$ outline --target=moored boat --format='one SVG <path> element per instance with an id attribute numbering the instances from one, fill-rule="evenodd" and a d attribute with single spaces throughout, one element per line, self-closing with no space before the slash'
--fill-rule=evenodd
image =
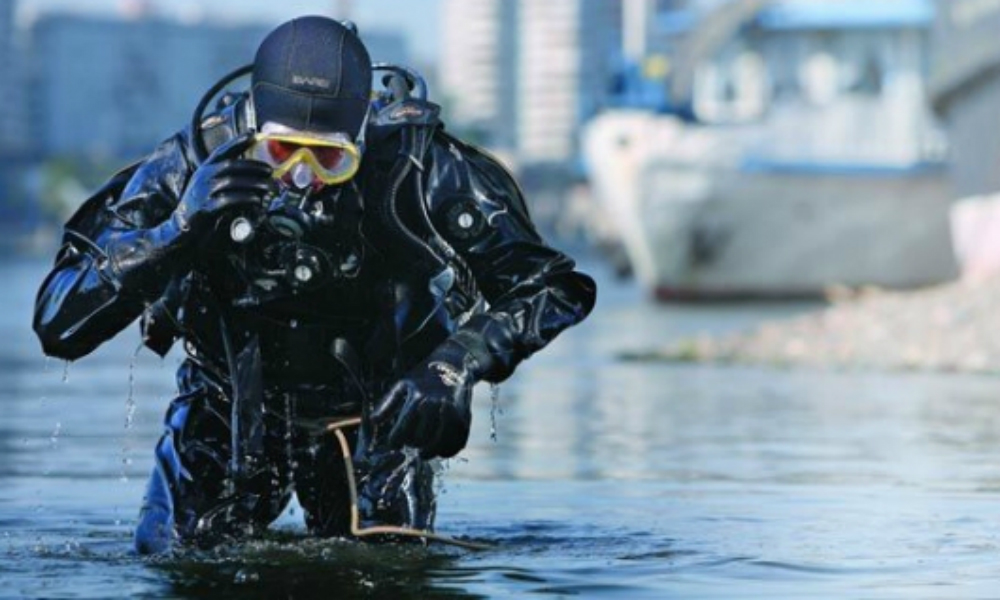
<path id="1" fill-rule="evenodd" d="M 595 195 L 614 217 L 637 278 L 653 293 L 661 298 L 730 298 L 822 295 L 830 286 L 908 288 L 940 283 L 958 275 L 949 228 L 950 191 L 943 133 L 930 111 L 925 91 L 929 34 L 934 12 L 931 2 L 892 0 L 882 3 L 802 1 L 762 3 L 748 15 L 745 4 L 738 22 L 728 18 L 729 37 L 712 28 L 713 44 L 700 40 L 697 29 L 687 35 L 689 47 L 698 47 L 700 54 L 687 53 L 690 118 L 633 109 L 607 111 L 588 124 L 583 146 L 590 165 Z"/>

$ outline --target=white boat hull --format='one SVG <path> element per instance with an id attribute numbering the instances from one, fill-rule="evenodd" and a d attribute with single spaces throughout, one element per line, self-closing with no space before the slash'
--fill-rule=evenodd
<path id="1" fill-rule="evenodd" d="M 734 149 L 725 147 L 727 137 L 689 128 L 666 117 L 635 112 L 603 115 L 588 128 L 584 148 L 590 160 L 595 195 L 615 220 L 636 276 L 648 291 L 660 298 L 724 298 L 813 296 L 822 294 L 831 286 L 906 288 L 930 285 L 955 278 L 958 272 L 952 247 L 949 223 L 950 192 L 944 169 L 884 169 L 810 172 L 747 168 L 733 160 Z M 593 168 L 600 156 L 602 169 Z"/>

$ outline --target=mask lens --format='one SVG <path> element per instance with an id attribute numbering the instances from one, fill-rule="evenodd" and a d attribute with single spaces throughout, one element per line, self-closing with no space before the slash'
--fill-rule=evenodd
<path id="1" fill-rule="evenodd" d="M 292 155 L 299 147 L 298 145 L 290 142 L 278 139 L 269 139 L 266 143 L 267 152 L 273 160 L 275 165 L 280 164 L 289 159 Z"/>
<path id="2" fill-rule="evenodd" d="M 312 149 L 318 163 L 325 169 L 329 171 L 337 171 L 340 166 L 344 161 L 345 157 L 345 152 L 344 148 L 334 147 L 317 146 Z"/>

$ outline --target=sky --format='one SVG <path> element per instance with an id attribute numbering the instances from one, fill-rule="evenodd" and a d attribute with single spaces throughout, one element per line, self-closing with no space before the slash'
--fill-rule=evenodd
<path id="1" fill-rule="evenodd" d="M 366 28 L 399 30 L 405 34 L 414 56 L 421 61 L 436 62 L 438 57 L 439 19 L 439 0 L 214 0 L 210 3 L 203 0 L 146 0 L 161 14 L 182 19 L 195 18 L 199 15 L 236 21 L 254 21 L 279 23 L 293 17 L 308 14 L 328 14 L 340 17 L 341 7 L 348 7 L 352 18 L 363 32 Z M 67 11 L 78 13 L 116 14 L 124 5 L 135 4 L 138 0 L 17 0 L 19 19 L 24 22 L 41 13 L 56 11 Z"/>

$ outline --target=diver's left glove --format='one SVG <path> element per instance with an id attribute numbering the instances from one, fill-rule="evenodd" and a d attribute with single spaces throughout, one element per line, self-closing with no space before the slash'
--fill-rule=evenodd
<path id="1" fill-rule="evenodd" d="M 393 447 L 410 446 L 419 449 L 422 458 L 427 459 L 437 457 L 448 458 L 455 455 L 465 447 L 470 433 L 472 389 L 486 367 L 463 340 L 460 334 L 447 340 L 430 354 L 424 362 L 412 370 L 392 387 L 387 394 L 376 403 L 371 414 L 372 422 L 380 429 L 392 425 L 386 440 Z"/>

